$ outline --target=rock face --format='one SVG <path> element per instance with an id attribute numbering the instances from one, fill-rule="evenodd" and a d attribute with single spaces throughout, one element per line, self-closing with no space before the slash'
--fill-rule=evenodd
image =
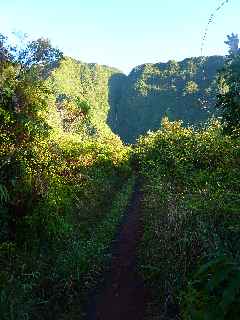
<path id="1" fill-rule="evenodd" d="M 170 120 L 181 119 L 184 124 L 197 124 L 202 121 L 204 121 L 213 114 L 216 96 L 218 89 L 216 81 L 216 77 L 217 71 L 223 67 L 224 61 L 224 57 L 220 56 L 213 56 L 205 58 L 188 58 L 180 62 L 170 61 L 166 63 L 148 64 L 141 65 L 133 69 L 128 77 L 120 74 L 113 75 L 109 81 L 110 85 L 110 111 L 108 117 L 108 123 L 114 132 L 120 136 L 122 140 L 128 143 L 134 142 L 139 135 L 151 130 L 159 128 L 163 116 L 168 116 Z"/>

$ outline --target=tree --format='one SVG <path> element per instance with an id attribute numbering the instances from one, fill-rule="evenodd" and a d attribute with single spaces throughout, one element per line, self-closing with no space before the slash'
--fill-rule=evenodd
<path id="1" fill-rule="evenodd" d="M 60 62 L 63 57 L 63 53 L 58 49 L 53 47 L 49 39 L 42 38 L 32 41 L 28 41 L 26 35 L 21 35 L 15 34 L 16 38 L 17 45 L 12 45 L 6 36 L 0 33 L 0 62 L 7 61 L 21 66 L 20 70 L 25 72 L 31 70 L 36 72 L 34 73 L 41 78 L 47 78 L 52 71 L 54 69 L 58 67 Z"/>
<path id="2" fill-rule="evenodd" d="M 231 35 L 227 35 L 227 41 L 223 42 L 226 44 L 230 47 L 229 50 L 230 55 L 232 54 L 234 55 L 238 53 L 239 51 L 239 47 L 238 49 L 239 43 L 239 39 L 237 34 L 232 33 Z"/>
<path id="3" fill-rule="evenodd" d="M 184 91 L 184 95 L 190 95 L 195 93 L 198 92 L 199 88 L 197 83 L 191 80 L 192 81 L 188 81 L 185 86 Z"/>
<path id="4" fill-rule="evenodd" d="M 24 50 L 21 51 L 18 57 L 18 62 L 23 65 L 25 69 L 35 68 L 42 77 L 46 78 L 50 74 L 52 70 L 58 67 L 60 61 L 63 57 L 63 53 L 59 49 L 52 47 L 51 43 L 49 39 L 40 38 L 27 44 Z"/>
<path id="5" fill-rule="evenodd" d="M 7 39 L 4 35 L 0 34 L 0 63 L 5 62 L 3 61 L 8 61 L 10 58 L 9 52 L 5 46 L 5 43 Z"/>
<path id="6" fill-rule="evenodd" d="M 0 133 L 4 128 L 6 135 L 13 134 L 19 143 L 35 139 L 35 137 L 47 134 L 49 127 L 43 117 L 43 112 L 50 104 L 52 90 L 49 87 L 45 79 L 50 71 L 57 66 L 63 54 L 59 50 L 52 47 L 50 41 L 45 39 L 39 39 L 35 41 L 29 42 L 20 46 L 13 46 L 8 41 L 7 37 L 0 34 Z"/>
<path id="7" fill-rule="evenodd" d="M 220 73 L 219 79 L 220 93 L 218 96 L 217 104 L 217 108 L 221 110 L 222 119 L 224 123 L 225 128 L 228 133 L 231 133 L 235 130 L 240 128 L 240 53 L 238 49 L 238 43 L 239 41 L 236 35 L 232 34 L 231 36 L 228 36 L 228 41 L 226 41 L 230 48 L 229 52 L 230 54 L 227 58 L 225 67 Z"/>

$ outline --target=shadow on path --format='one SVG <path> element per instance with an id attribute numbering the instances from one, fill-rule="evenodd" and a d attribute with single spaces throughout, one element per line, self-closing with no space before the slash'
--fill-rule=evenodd
<path id="1" fill-rule="evenodd" d="M 136 273 L 136 251 L 137 245 L 142 235 L 142 227 L 140 223 L 140 207 L 141 193 L 137 184 L 126 213 L 126 217 L 118 235 L 114 242 L 112 252 L 112 259 L 110 271 L 106 278 L 104 286 L 100 293 L 96 296 L 88 318 L 90 320 L 142 320 L 144 315 L 144 309 L 147 295 L 142 281 Z"/>

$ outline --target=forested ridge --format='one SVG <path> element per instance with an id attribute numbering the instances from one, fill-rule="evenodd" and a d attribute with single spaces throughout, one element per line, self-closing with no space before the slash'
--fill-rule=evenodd
<path id="1" fill-rule="evenodd" d="M 226 57 L 189 58 L 184 61 L 141 65 L 126 76 L 116 69 L 95 64 L 87 64 L 65 56 L 46 39 L 39 39 L 14 47 L 3 35 L 0 39 L 0 319 L 7 320 L 40 319 L 88 319 L 92 296 L 104 286 L 106 274 L 115 266 L 111 262 L 112 257 L 117 257 L 116 278 L 121 264 L 127 280 L 129 266 L 120 258 L 135 255 L 129 270 L 142 281 L 147 292 L 136 320 L 171 319 L 239 319 L 240 281 L 239 275 L 240 231 L 239 215 L 240 149 L 239 136 L 240 104 L 239 98 L 240 74 L 240 52 L 231 44 L 239 40 L 233 35 L 228 37 L 229 53 Z M 117 281 L 113 286 L 117 298 L 125 293 Z M 119 252 L 114 252 L 114 240 L 118 234 Z M 103 312 L 100 297 L 95 306 Z M 132 283 L 140 291 L 144 289 L 136 281 Z M 131 244 L 131 232 L 140 232 L 135 236 Z M 129 304 L 132 312 L 138 306 Z M 120 231 L 125 223 L 126 233 Z"/>
<path id="2" fill-rule="evenodd" d="M 167 63 L 145 64 L 134 68 L 130 73 L 120 84 L 121 93 L 117 99 L 113 100 L 109 115 L 109 123 L 115 133 L 116 133 L 126 142 L 134 143 L 139 135 L 145 133 L 149 130 L 155 130 L 159 128 L 162 117 L 166 116 L 171 120 L 183 120 L 184 125 L 199 125 L 215 114 L 216 116 L 216 109 L 214 109 L 216 101 L 216 96 L 219 90 L 219 85 L 217 82 L 217 71 L 223 67 L 225 57 L 219 56 L 208 57 L 188 58 L 179 62 L 171 60 Z"/>

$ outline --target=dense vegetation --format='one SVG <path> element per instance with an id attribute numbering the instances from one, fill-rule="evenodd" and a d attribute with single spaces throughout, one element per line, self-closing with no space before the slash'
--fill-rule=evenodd
<path id="1" fill-rule="evenodd" d="M 54 70 L 48 80 L 51 88 L 52 88 L 57 98 L 58 106 L 58 110 L 61 114 L 65 129 L 69 131 L 73 130 L 77 131 L 77 127 L 81 122 L 81 118 L 84 112 L 88 112 L 88 117 L 90 120 L 88 123 L 88 133 L 95 133 L 100 132 L 100 135 L 106 134 L 105 136 L 113 135 L 106 123 L 107 121 L 107 117 L 110 107 L 109 103 L 110 99 L 109 83 L 113 77 L 119 74 L 118 70 L 105 66 L 94 64 L 89 64 L 83 63 L 67 57 L 61 60 L 59 67 Z M 82 131 L 83 127 L 79 129 Z"/>
<path id="2" fill-rule="evenodd" d="M 149 130 L 157 130 L 163 116 L 168 116 L 170 120 L 183 120 L 184 125 L 193 124 L 198 124 L 205 121 L 217 111 L 214 108 L 219 87 L 216 77 L 217 71 L 223 67 L 224 62 L 224 58 L 220 56 L 213 56 L 204 58 L 189 58 L 180 62 L 170 61 L 167 63 L 147 64 L 139 66 L 133 69 L 129 76 L 123 79 L 119 88 L 121 90 L 119 98 L 114 100 L 109 115 L 109 122 L 112 129 L 126 142 L 133 143 L 140 134 L 144 134 Z"/>
<path id="3" fill-rule="evenodd" d="M 120 218 L 128 202 L 128 198 L 131 193 L 132 183 L 128 161 L 129 150 L 123 146 L 119 138 L 109 133 L 110 129 L 100 125 L 95 121 L 92 108 L 99 114 L 106 109 L 106 96 L 92 89 L 92 77 L 96 77 L 94 82 L 104 85 L 98 78 L 98 73 L 105 72 L 104 68 L 79 64 L 71 60 L 62 58 L 61 54 L 53 61 L 55 51 L 50 44 L 42 39 L 26 45 L 21 51 L 7 46 L 3 37 L 1 42 L 0 83 L 0 213 L 0 244 L 0 312 L 2 320 L 33 319 L 72 319 L 81 315 L 83 302 L 89 289 L 93 286 L 101 269 L 107 262 L 106 248 L 110 245 Z M 70 83 L 69 72 L 74 72 L 76 83 Z M 79 86 L 79 68 L 83 68 L 82 78 Z M 96 96 L 90 95 L 93 90 Z M 95 98 L 99 101 L 94 105 Z"/>
<path id="4" fill-rule="evenodd" d="M 149 286 L 153 288 L 156 301 L 156 309 L 150 308 L 152 312 L 164 314 L 172 311 L 176 313 L 176 305 L 181 305 L 182 319 L 238 319 L 239 311 L 239 295 L 240 283 L 238 275 L 239 271 L 239 242 L 240 238 L 239 211 L 239 188 L 240 176 L 239 157 L 240 153 L 239 138 L 232 138 L 224 134 L 221 126 L 218 122 L 214 122 L 204 129 L 196 131 L 192 128 L 183 128 L 180 122 L 170 122 L 164 118 L 162 125 L 162 129 L 139 139 L 136 154 L 139 169 L 145 180 L 143 205 L 145 232 L 140 249 L 140 270 Z"/>
<path id="5" fill-rule="evenodd" d="M 153 291 L 153 300 L 149 306 L 148 319 L 155 319 L 160 313 L 163 319 L 175 318 L 177 313 L 183 320 L 198 319 L 238 319 L 240 312 L 239 306 L 240 296 L 240 280 L 239 276 L 240 258 L 240 210 L 240 163 L 239 112 L 240 108 L 239 97 L 239 60 L 240 52 L 229 55 L 226 65 L 219 75 L 219 85 L 222 89 L 218 96 L 217 104 L 221 117 L 221 122 L 214 120 L 205 124 L 205 128 L 197 129 L 191 127 L 183 128 L 181 121 L 170 122 L 167 117 L 162 120 L 162 128 L 155 133 L 151 132 L 139 139 L 135 151 L 135 160 L 141 174 L 144 178 L 143 221 L 145 226 L 144 235 L 139 250 L 139 269 L 148 285 Z"/>
<path id="6" fill-rule="evenodd" d="M 240 201 L 240 142 L 239 133 L 240 105 L 239 101 L 240 65 L 239 50 L 230 53 L 220 74 L 216 78 L 216 71 L 224 64 L 224 58 L 218 57 L 187 59 L 180 63 L 171 61 L 167 64 L 146 65 L 135 68 L 128 77 L 109 67 L 83 63 L 64 56 L 60 51 L 52 47 L 48 40 L 41 39 L 28 43 L 19 48 L 8 45 L 7 39 L 0 36 L 0 290 L 0 312 L 2 320 L 45 319 L 75 319 L 84 318 L 84 307 L 89 290 L 101 281 L 103 270 L 107 268 L 110 257 L 108 250 L 131 195 L 136 175 L 141 177 L 143 198 L 141 206 L 144 234 L 138 249 L 138 267 L 147 287 L 151 289 L 153 298 L 148 309 L 147 319 L 173 318 L 178 314 L 183 320 L 214 319 L 238 319 L 240 294 L 239 261 L 240 221 L 239 217 Z M 134 141 L 139 134 L 161 126 L 159 130 L 140 136 L 134 146 L 124 146 L 120 138 L 111 131 L 107 123 L 127 142 Z M 185 124 L 203 121 L 216 112 L 220 120 L 213 119 L 198 128 Z M 183 122 L 170 120 L 182 117 Z"/>

